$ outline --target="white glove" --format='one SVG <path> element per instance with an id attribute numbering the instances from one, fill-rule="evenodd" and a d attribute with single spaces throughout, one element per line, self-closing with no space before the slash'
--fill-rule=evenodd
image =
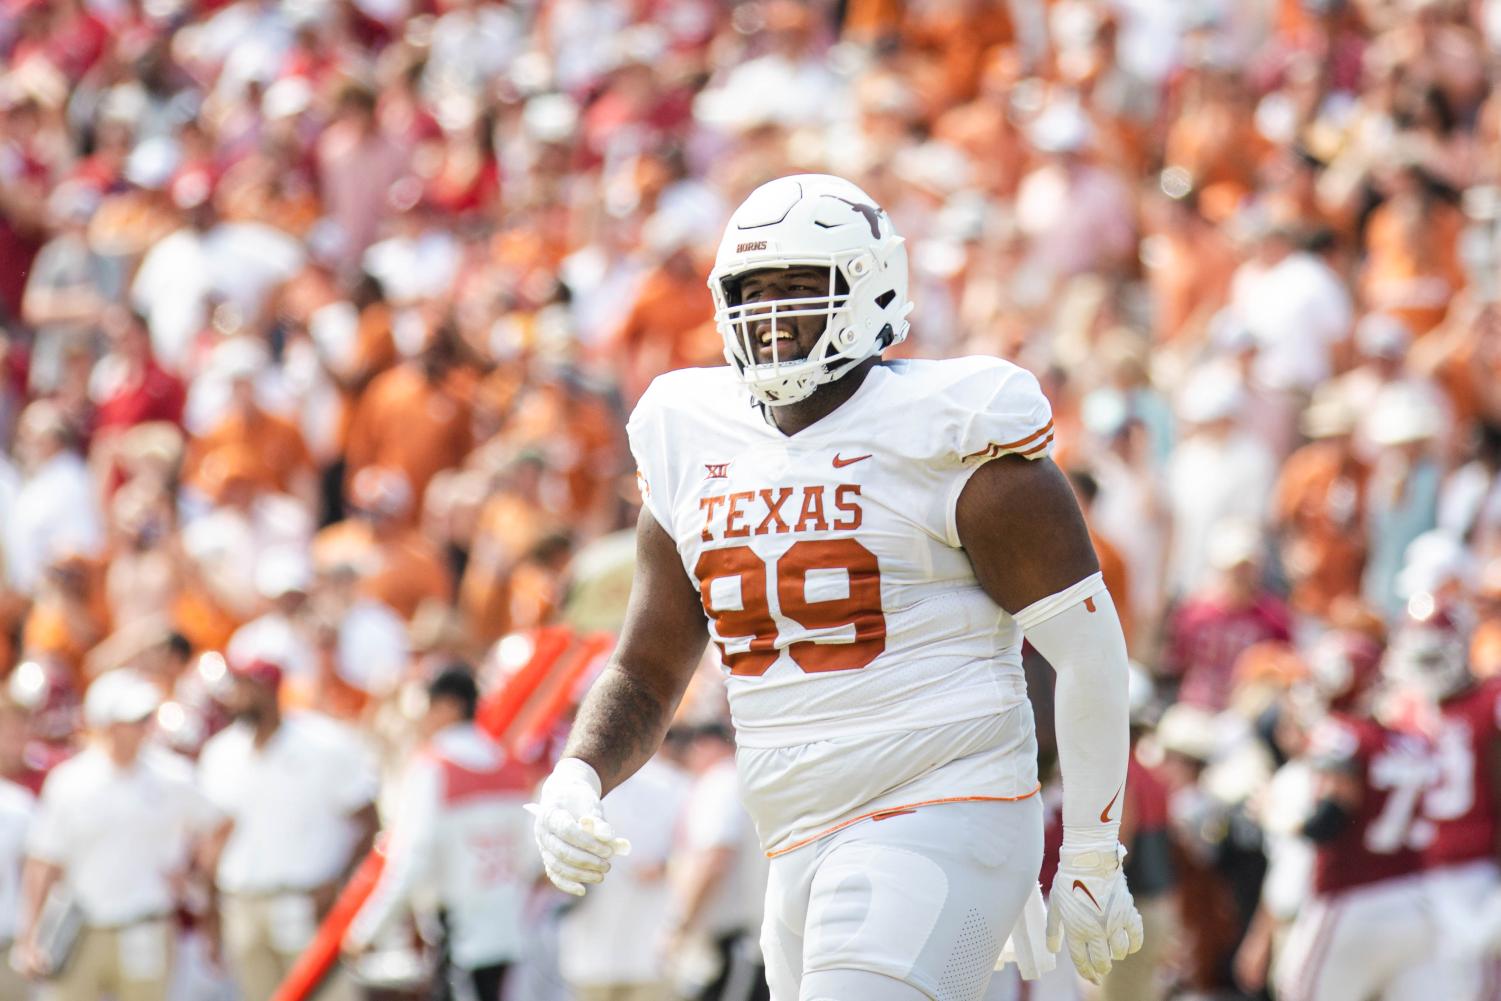
<path id="1" fill-rule="evenodd" d="M 542 785 L 538 804 L 527 804 L 526 809 L 535 816 L 534 837 L 541 854 L 546 875 L 558 889 L 576 896 L 583 896 L 587 885 L 600 883 L 610 867 L 609 858 L 629 854 L 630 844 L 626 839 L 617 837 L 603 817 L 600 780 L 593 768 L 580 758 L 563 758 Z"/>
<path id="2" fill-rule="evenodd" d="M 1136 909 L 1120 865 L 1126 850 L 1118 844 L 1115 849 L 1071 848 L 1065 843 L 1050 895 L 1047 935 L 1049 950 L 1058 951 L 1065 936 L 1075 968 L 1086 979 L 1097 985 L 1101 983 L 1115 961 L 1121 960 L 1141 947 L 1143 939 L 1142 919 Z"/>

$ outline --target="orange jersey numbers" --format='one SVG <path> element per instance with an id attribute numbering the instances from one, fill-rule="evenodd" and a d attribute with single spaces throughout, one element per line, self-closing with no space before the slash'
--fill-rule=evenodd
<path id="1" fill-rule="evenodd" d="M 834 635 L 789 644 L 788 654 L 801 670 L 809 673 L 854 670 L 867 666 L 886 649 L 886 620 L 882 610 L 880 574 L 876 555 L 853 538 L 796 542 L 775 562 L 776 592 L 781 614 L 808 631 L 840 630 Z M 703 551 L 694 568 L 705 610 L 714 619 L 717 644 L 733 675 L 761 676 L 778 657 L 778 630 L 768 603 L 768 565 L 747 546 L 734 546 Z M 737 642 L 732 652 L 730 641 L 750 637 L 749 646 Z"/>
<path id="2" fill-rule="evenodd" d="M 703 551 L 695 567 L 704 609 L 713 617 L 722 656 L 734 674 L 761 676 L 777 658 L 776 629 L 768 604 L 766 570 L 761 558 L 747 545 Z M 749 648 L 730 654 L 725 639 L 751 636 Z"/>

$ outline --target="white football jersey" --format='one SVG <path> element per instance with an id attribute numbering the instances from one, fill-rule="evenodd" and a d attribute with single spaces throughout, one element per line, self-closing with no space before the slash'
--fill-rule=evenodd
<path id="1" fill-rule="evenodd" d="M 894 361 L 875 366 L 851 399 L 815 425 L 789 437 L 768 422 L 727 367 L 674 371 L 654 380 L 627 425 L 645 504 L 676 541 L 686 571 L 697 586 L 728 673 L 727 690 L 739 747 L 768 749 L 898 733 L 997 716 L 1025 701 L 1018 625 L 983 592 L 958 541 L 955 504 L 971 473 L 988 459 L 1010 453 L 1039 459 L 1051 452 L 1051 409 L 1033 375 L 1001 359 L 973 357 L 941 361 Z M 758 789 L 747 788 L 747 800 L 761 832 L 787 826 L 757 810 Z M 751 784 L 775 781 L 761 768 Z"/>

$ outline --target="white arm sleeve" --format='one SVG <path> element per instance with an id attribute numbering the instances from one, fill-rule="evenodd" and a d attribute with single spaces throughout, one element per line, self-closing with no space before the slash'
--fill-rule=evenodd
<path id="1" fill-rule="evenodd" d="M 1127 680 L 1128 660 L 1120 620 L 1099 572 L 1062 591 L 1036 602 L 1014 615 L 1028 639 L 1058 673 L 1055 691 L 1055 726 L 1063 783 L 1063 815 L 1065 842 L 1071 847 L 1112 849 L 1117 839 L 1129 748 Z"/>

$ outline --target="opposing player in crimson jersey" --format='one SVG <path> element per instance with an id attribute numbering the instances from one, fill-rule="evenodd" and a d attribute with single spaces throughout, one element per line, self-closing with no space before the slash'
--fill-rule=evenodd
<path id="1" fill-rule="evenodd" d="M 1313 895 L 1301 909 L 1281 952 L 1277 973 L 1279 1001 L 1417 1001 L 1425 996 L 1424 979 L 1416 972 L 1437 951 L 1437 930 L 1426 907 L 1419 846 L 1432 836 L 1416 813 L 1430 774 L 1428 750 L 1420 738 L 1391 730 L 1372 718 L 1368 700 L 1380 672 L 1381 648 L 1373 639 L 1355 632 L 1333 632 L 1322 638 L 1309 655 L 1313 689 L 1327 708 L 1310 732 L 1306 756 L 1316 771 L 1315 803 L 1301 832 L 1315 844 Z"/>
<path id="2" fill-rule="evenodd" d="M 879 354 L 908 333 L 907 255 L 886 214 L 857 186 L 832 176 L 800 175 L 763 184 L 732 215 L 709 282 L 729 366 L 671 372 L 652 383 L 627 425 L 643 496 L 636 576 L 626 623 L 612 662 L 583 705 L 563 758 L 542 789 L 535 833 L 550 878 L 577 895 L 602 878 L 619 849 L 600 799 L 656 750 L 707 638 L 723 653 L 743 794 L 771 864 L 761 943 L 775 1001 L 978 1001 L 1007 936 L 1037 964 L 1043 937 L 1055 952 L 1065 937 L 1076 968 L 1095 981 L 1140 944 L 1141 924 L 1121 873 L 1118 829 L 1127 758 L 1127 661 L 1119 621 L 1068 482 L 1050 459 L 1051 409 L 1032 375 L 994 357 L 884 363 Z M 1042 847 L 1033 726 L 1018 653 L 1023 633 L 1059 672 L 1055 711 L 1064 784 L 1064 839 L 1044 936 L 1036 885 Z"/>
<path id="3" fill-rule="evenodd" d="M 1423 697 L 1427 703 L 1413 724 L 1433 745 L 1433 777 L 1421 801 L 1421 815 L 1433 829 L 1423 848 L 1429 904 L 1443 926 L 1446 953 L 1428 966 L 1430 997 L 1450 997 L 1463 1001 L 1490 1001 L 1501 982 L 1501 875 L 1497 869 L 1501 851 L 1501 679 L 1476 680 L 1469 667 L 1468 638 L 1457 617 L 1421 594 L 1409 604 L 1407 619 L 1394 641 L 1385 667 L 1393 680 Z"/>

